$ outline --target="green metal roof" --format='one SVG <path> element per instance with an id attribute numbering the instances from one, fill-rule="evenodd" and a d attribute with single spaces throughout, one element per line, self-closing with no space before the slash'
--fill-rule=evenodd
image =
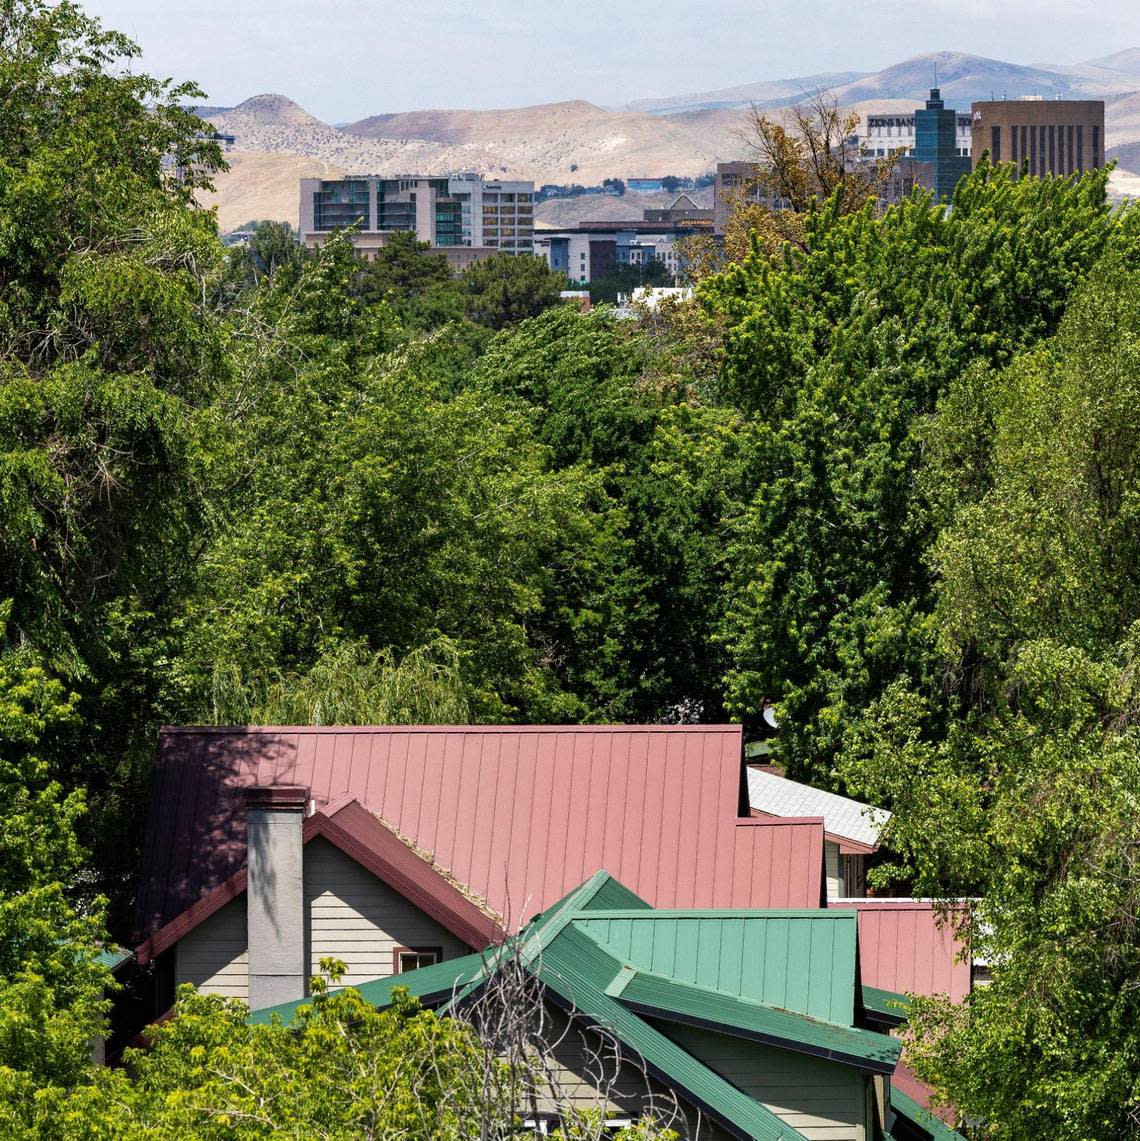
<path id="1" fill-rule="evenodd" d="M 861 989 L 863 1006 L 867 1015 L 875 1020 L 893 1025 L 900 1025 L 906 1021 L 906 1005 L 909 1001 L 906 995 L 888 990 L 863 985 Z M 905 1004 L 900 1006 L 893 1004 Z"/>
<path id="2" fill-rule="evenodd" d="M 801 1015 L 644 973 L 630 972 L 617 994 L 612 986 L 609 993 L 624 1005 L 652 1016 L 750 1039 L 854 1066 L 865 1071 L 888 1074 L 893 1072 L 901 1050 L 901 1042 L 886 1035 L 866 1030 L 817 1021 Z"/>
<path id="3" fill-rule="evenodd" d="M 586 902 L 581 905 L 579 909 L 592 911 L 625 909 L 630 910 L 651 910 L 650 905 L 607 873 L 601 872 L 590 880 L 595 884 L 595 889 Z"/>
<path id="4" fill-rule="evenodd" d="M 701 1026 L 879 1072 L 892 1071 L 900 1046 L 893 1038 L 854 1027 L 855 911 L 656 911 L 602 871 L 534 918 L 508 947 L 547 986 L 549 994 L 585 1020 L 613 1031 L 629 1055 L 641 1059 L 652 1074 L 743 1141 L 803 1141 L 803 1135 L 754 1098 L 744 1093 L 661 1032 L 648 1018 Z M 403 986 L 426 1003 L 450 1011 L 481 986 L 501 949 L 490 950 L 362 985 L 361 995 L 379 1007 L 390 1003 L 394 988 Z M 265 1022 L 276 1014 L 288 1023 L 301 1001 L 255 1012 L 250 1021 Z"/>
<path id="5" fill-rule="evenodd" d="M 476 953 L 400 974 L 386 977 L 362 984 L 356 988 L 365 999 L 377 1007 L 390 1005 L 394 988 L 404 987 L 426 1005 L 432 1005 L 452 995 L 483 975 L 487 959 L 483 953 Z M 249 1023 L 269 1023 L 275 1015 L 288 1025 L 300 1006 L 312 1004 L 311 997 L 251 1012 Z"/>
<path id="6" fill-rule="evenodd" d="M 917 1136 L 928 1138 L 932 1141 L 962 1141 L 963 1135 L 953 1129 L 938 1117 L 922 1107 L 919 1103 L 892 1086 L 890 1092 L 890 1107 L 917 1132 Z"/>
<path id="7" fill-rule="evenodd" d="M 133 958 L 133 954 L 131 950 L 116 946 L 105 948 L 96 954 L 95 961 L 113 972 Z"/>
<path id="8" fill-rule="evenodd" d="M 837 909 L 796 911 L 598 911 L 575 919 L 575 924 L 622 962 L 643 971 L 849 1027 L 854 1022 L 857 912 Z"/>

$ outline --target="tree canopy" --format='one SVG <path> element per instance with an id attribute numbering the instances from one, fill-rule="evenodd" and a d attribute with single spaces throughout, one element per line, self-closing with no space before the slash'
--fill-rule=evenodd
<path id="1" fill-rule="evenodd" d="M 97 953 L 125 935 L 155 729 L 163 723 L 741 720 L 750 736 L 770 704 L 779 723 L 770 748 L 791 773 L 893 810 L 878 882 L 940 898 L 967 897 L 963 935 L 994 977 L 962 1004 L 915 1003 L 910 1061 L 985 1140 L 1135 1137 L 1140 1104 L 1136 670 L 1140 641 L 1137 552 L 1140 264 L 1137 212 L 1108 206 L 1105 171 L 1041 179 L 981 159 L 945 209 L 919 193 L 884 210 L 847 176 L 843 115 L 825 105 L 796 137 L 762 122 L 784 211 L 759 203 L 739 215 L 731 263 L 701 276 L 697 299 L 626 319 L 558 304 L 563 280 L 535 258 L 493 256 L 454 275 L 445 259 L 402 234 L 365 262 L 342 233 L 305 252 L 284 224 L 258 223 L 248 245 L 226 248 L 194 196 L 223 165 L 209 131 L 185 107 L 202 93 L 137 73 L 137 48 L 66 0 L 0 0 L 0 1129 L 17 1136 L 258 1136 L 274 1129 L 347 1136 L 447 1107 L 430 1128 L 447 1136 L 466 1087 L 449 1069 L 420 1108 L 375 1094 L 393 1055 L 364 1061 L 381 1030 L 409 1057 L 432 1042 L 458 1067 L 471 1043 L 462 1030 L 404 1004 L 381 1016 L 350 996 L 318 1002 L 302 1028 L 248 1028 L 240 1007 L 193 995 L 127 1072 L 95 1072 L 88 1059 L 114 987 Z M 312 1106 L 286 1105 L 295 1081 L 315 1089 Z"/>

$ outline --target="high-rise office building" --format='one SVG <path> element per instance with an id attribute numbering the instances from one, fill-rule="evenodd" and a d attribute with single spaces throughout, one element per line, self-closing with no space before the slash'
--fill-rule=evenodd
<path id="1" fill-rule="evenodd" d="M 534 192 L 533 182 L 486 180 L 473 172 L 443 177 L 411 176 L 353 176 L 334 180 L 302 179 L 300 186 L 300 236 L 305 245 L 317 245 L 334 229 L 358 226 L 352 241 L 364 253 L 374 252 L 395 231 L 411 231 L 459 266 L 494 253 L 533 254 Z"/>
<path id="2" fill-rule="evenodd" d="M 948 201 L 952 196 L 958 181 L 971 170 L 971 158 L 963 154 L 958 137 L 958 116 L 956 110 L 945 107 L 938 88 L 932 88 L 924 109 L 915 110 L 913 160 L 929 166 L 930 187 L 936 201 Z"/>
<path id="3" fill-rule="evenodd" d="M 972 103 L 973 160 L 975 167 L 982 153 L 988 153 L 994 163 L 1014 161 L 1020 169 L 1024 163 L 1030 175 L 1068 175 L 1102 167 L 1104 163 L 1104 128 L 1105 106 L 1102 100 L 1048 100 L 1027 98 L 1016 100 L 986 101 Z"/>
<path id="4" fill-rule="evenodd" d="M 916 111 L 906 114 L 872 111 L 866 115 L 866 130 L 860 139 L 864 156 L 872 158 L 881 158 L 893 155 L 900 157 L 913 157 L 916 144 Z M 958 156 L 970 157 L 972 141 L 971 120 L 969 113 L 956 112 L 956 138 L 955 149 Z"/>

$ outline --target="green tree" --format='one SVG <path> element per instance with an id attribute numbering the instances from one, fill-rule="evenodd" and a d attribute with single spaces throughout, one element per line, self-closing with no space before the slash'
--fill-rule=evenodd
<path id="1" fill-rule="evenodd" d="M 703 297 L 728 322 L 722 380 L 726 393 L 755 413 L 759 429 L 757 493 L 738 519 L 730 553 L 735 573 L 724 632 L 734 662 L 729 681 L 729 707 L 739 718 L 756 718 L 767 699 L 781 704 L 780 753 L 793 772 L 827 782 L 852 722 L 901 675 L 919 684 L 934 680 L 938 667 L 933 638 L 931 580 L 923 558 L 934 536 L 928 506 L 913 492 L 923 446 L 919 428 L 953 378 L 975 363 L 1000 367 L 1056 330 L 1069 296 L 1098 260 L 1113 232 L 1102 172 L 1078 180 L 1020 179 L 983 165 L 958 187 L 953 212 L 935 208 L 920 195 L 876 218 L 871 207 L 844 216 L 836 200 L 808 218 L 805 249 L 788 248 L 780 258 L 757 252 L 704 285 Z"/>
<path id="2" fill-rule="evenodd" d="M 159 700 L 161 663 L 169 649 L 170 599 L 193 557 L 202 504 L 190 459 L 190 421 L 226 372 L 224 337 L 212 311 L 213 281 L 224 258 L 212 215 L 193 207 L 193 195 L 221 165 L 220 152 L 185 106 L 200 95 L 192 85 L 174 85 L 134 71 L 138 48 L 67 1 L 0 0 L 0 504 L 0 598 L 11 599 L 9 627 L 13 641 L 28 641 L 51 669 L 84 697 L 85 724 L 41 754 L 67 788 L 84 784 L 92 794 L 91 838 L 109 858 L 90 878 L 96 884 L 127 870 L 113 865 L 127 851 L 113 808 L 151 741 L 148 714 Z"/>
<path id="3" fill-rule="evenodd" d="M 38 752 L 62 727 L 75 720 L 75 699 L 28 647 L 11 647 L 4 639 L 9 603 L 0 608 L 0 1064 L 0 1127 L 7 1136 L 18 1136 L 15 1125 L 33 1104 L 38 1089 L 53 1083 L 67 1085 L 85 1074 L 93 1036 L 101 1032 L 106 1006 L 103 989 L 111 980 L 95 960 L 101 931 L 97 900 L 86 915 L 75 912 L 63 886 L 80 874 L 86 857 L 75 832 L 85 806 L 82 791 L 65 791 Z"/>
<path id="4" fill-rule="evenodd" d="M 912 1063 L 963 1113 L 982 1122 L 977 1134 L 995 1141 L 1132 1137 L 1140 1110 L 1140 995 L 1134 983 L 1140 971 L 1140 862 L 1137 667 L 1140 662 L 1140 582 L 1136 559 L 1140 356 L 1132 332 L 1140 318 L 1140 276 L 1130 255 L 1113 252 L 1074 296 L 1056 338 L 999 372 L 971 369 L 952 384 L 929 425 L 925 485 L 940 490 L 948 520 L 928 557 L 939 578 L 934 612 L 939 662 L 956 716 L 947 734 L 931 714 L 941 697 L 898 682 L 875 704 L 849 744 L 845 772 L 853 785 L 896 803 L 888 839 L 921 891 L 964 891 L 979 897 L 968 931 L 975 953 L 990 962 L 994 980 L 959 1008 L 931 1000 L 916 1006 Z"/>
<path id="5" fill-rule="evenodd" d="M 458 279 L 463 294 L 466 313 L 471 320 L 494 329 L 501 329 L 510 324 L 535 316 L 547 308 L 558 303 L 561 291 L 565 288 L 565 277 L 552 270 L 543 259 L 527 255 L 497 254 L 464 268 Z"/>
<path id="6" fill-rule="evenodd" d="M 581 465 L 598 474 L 620 522 L 621 543 L 607 550 L 612 563 L 596 580 L 580 583 L 588 603 L 554 608 L 546 619 L 549 641 L 563 647 L 564 671 L 590 719 L 649 720 L 718 716 L 722 706 L 723 651 L 712 637 L 721 616 L 724 567 L 722 548 L 724 522 L 751 484 L 751 433 L 742 416 L 732 410 L 706 407 L 695 401 L 689 380 L 669 355 L 667 342 L 653 343 L 635 322 L 619 321 L 601 311 L 583 315 L 571 307 L 559 307 L 498 336 L 478 365 L 476 383 L 523 400 L 533 409 L 539 440 L 551 449 L 554 466 L 571 470 Z M 573 625 L 554 625 L 561 616 L 574 617 Z"/>
<path id="7" fill-rule="evenodd" d="M 253 287 L 266 278 L 272 279 L 275 275 L 288 274 L 295 276 L 307 252 L 299 243 L 298 236 L 289 223 L 268 220 L 249 223 L 241 229 L 253 231 L 247 242 L 229 249 L 222 279 L 222 286 L 228 303 L 233 304 L 233 296 Z"/>
<path id="8" fill-rule="evenodd" d="M 255 678 L 256 689 L 251 694 L 236 662 L 227 662 L 215 670 L 212 689 L 212 720 L 219 724 L 306 725 L 466 724 L 471 718 L 465 695 L 458 650 L 442 637 L 437 643 L 414 650 L 397 663 L 389 650 L 373 654 L 362 642 L 347 642 L 325 647 L 307 672 Z"/>
<path id="9" fill-rule="evenodd" d="M 461 289 L 444 255 L 431 252 L 430 243 L 418 241 L 414 233 L 401 231 L 392 234 L 371 260 L 365 263 L 361 278 L 362 293 L 366 301 L 384 301 L 391 306 L 405 327 L 414 332 L 428 331 L 463 317 L 464 307 Z"/>
<path id="10" fill-rule="evenodd" d="M 212 716 L 215 671 L 238 668 L 245 692 L 257 694 L 284 676 L 305 676 L 332 642 L 361 642 L 396 661 L 445 637 L 456 647 L 473 717 L 566 716 L 557 652 L 542 638 L 540 617 L 559 600 L 557 584 L 593 574 L 614 530 L 595 477 L 583 467 L 551 471 L 546 449 L 534 439 L 529 408 L 519 401 L 470 389 L 454 393 L 450 366 L 431 381 L 439 340 L 402 346 L 387 305 L 367 305 L 357 291 L 357 263 L 346 238 L 330 239 L 286 295 L 269 288 L 250 318 L 256 329 L 273 328 L 271 343 L 253 336 L 209 422 L 215 516 L 177 623 L 181 644 L 172 677 L 185 718 Z"/>
<path id="11" fill-rule="evenodd" d="M 602 277 L 591 280 L 589 287 L 591 301 L 596 304 L 603 303 L 616 304 L 619 294 L 630 295 L 638 286 L 667 286 L 673 284 L 673 278 L 662 260 L 655 258 L 643 265 L 616 265 L 611 272 Z"/>
<path id="12" fill-rule="evenodd" d="M 127 1052 L 127 1069 L 102 1069 L 78 1087 L 46 1087 L 22 1119 L 10 1118 L 8 1136 L 49 1141 L 67 1141 L 79 1137 L 118 1141 L 192 1136 L 223 1141 L 268 1137 L 382 1138 L 407 1137 L 449 1141 L 530 1133 L 523 1123 L 537 1105 L 552 1102 L 563 1110 L 563 1131 L 577 1141 L 677 1141 L 677 1134 L 647 1116 L 612 1134 L 601 1112 L 580 1112 L 565 1095 L 547 1039 L 532 1036 L 518 1018 L 520 1004 L 525 1018 L 539 997 L 531 992 L 502 1013 L 499 1026 L 522 1050 L 480 1036 L 478 1016 L 447 1017 L 424 1009 L 402 988 L 397 988 L 390 1004 L 378 1011 L 353 988 L 330 992 L 325 978 L 313 979 L 313 996 L 286 1025 L 279 1019 L 250 1025 L 245 1004 L 182 988 L 173 1018 L 149 1030 L 150 1049 Z M 326 959 L 322 965 L 335 978 L 344 965 Z"/>
<path id="13" fill-rule="evenodd" d="M 483 1051 L 466 1024 L 422 1011 L 414 999 L 400 998 L 388 1009 L 378 1011 L 351 989 L 331 994 L 320 991 L 291 1024 L 249 1025 L 245 1004 L 184 989 L 172 1020 L 150 1030 L 151 1048 L 128 1053 L 127 1069 L 101 1070 L 79 1089 L 47 1088 L 23 1123 L 28 1135 L 50 1141 L 89 1136 L 124 1141 L 145 1137 L 236 1139 L 284 1136 L 461 1138 L 467 1121 L 479 1118 Z"/>

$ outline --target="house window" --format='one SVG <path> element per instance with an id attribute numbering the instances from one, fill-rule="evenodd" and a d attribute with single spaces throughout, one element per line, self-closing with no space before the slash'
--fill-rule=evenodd
<path id="1" fill-rule="evenodd" d="M 524 1129 L 540 1136 L 551 1136 L 564 1131 L 565 1122 L 559 1116 L 551 1114 L 525 1119 L 522 1123 Z M 601 1124 L 602 1136 L 613 1135 L 631 1126 L 633 1120 L 628 1117 L 606 1118 Z"/>
<path id="2" fill-rule="evenodd" d="M 393 974 L 399 974 L 435 964 L 442 961 L 442 948 L 438 947 L 396 947 L 393 951 Z"/>

